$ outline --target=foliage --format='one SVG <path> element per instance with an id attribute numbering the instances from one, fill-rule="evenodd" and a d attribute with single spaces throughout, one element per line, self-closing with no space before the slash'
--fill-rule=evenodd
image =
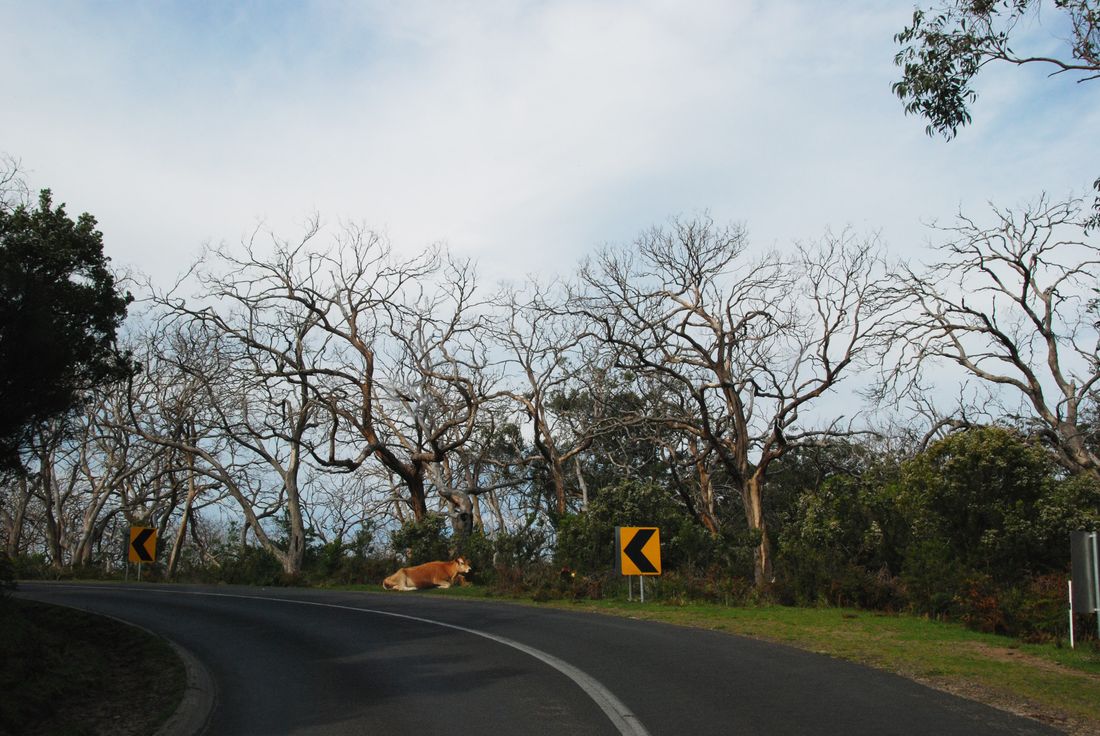
<path id="1" fill-rule="evenodd" d="M 655 526 L 660 529 L 662 569 L 700 569 L 714 565 L 743 574 L 751 573 L 751 550 L 756 541 L 751 533 L 714 537 L 700 526 L 681 504 L 659 485 L 635 481 L 626 481 L 598 491 L 586 512 L 566 515 L 559 519 L 554 561 L 583 573 L 597 572 L 614 568 L 614 530 L 616 526 Z"/>
<path id="2" fill-rule="evenodd" d="M 1012 39 L 1018 21 L 1031 12 L 1039 15 L 1043 0 L 950 0 L 930 12 L 917 8 L 911 24 L 895 36 L 895 41 L 903 47 L 895 56 L 895 64 L 903 69 L 902 79 L 893 84 L 893 90 L 904 103 L 907 113 L 917 113 L 929 120 L 928 133 L 938 132 L 949 138 L 971 121 L 969 107 L 978 97 L 971 81 L 987 63 L 995 60 L 1014 64 L 1043 63 L 1055 66 L 1057 71 L 1080 71 L 1094 79 L 1100 72 L 1100 4 L 1093 0 L 1054 0 L 1052 4 L 1058 21 L 1067 20 L 1072 31 L 1068 56 L 1059 59 L 1043 54 L 1028 56 L 1013 52 Z"/>
<path id="3" fill-rule="evenodd" d="M 277 586 L 292 582 L 285 579 L 282 566 L 270 552 L 258 546 L 247 545 L 236 550 L 233 555 L 223 561 L 221 567 L 217 569 L 217 581 L 232 584 L 241 584 L 265 586 Z"/>
<path id="4" fill-rule="evenodd" d="M 987 427 L 954 434 L 929 446 L 928 450 L 902 465 L 898 484 L 892 491 L 892 499 L 907 521 L 908 539 L 901 542 L 906 551 L 906 568 L 915 564 L 912 552 L 933 541 L 943 546 L 948 557 L 963 568 L 987 574 L 1002 583 L 1020 579 L 1023 573 L 1048 572 L 1063 567 L 1068 560 L 1067 542 L 1069 529 L 1060 525 L 1077 517 L 1065 504 L 1081 497 L 1080 481 L 1056 494 L 1053 490 L 1060 485 L 1053 462 L 1044 449 L 1003 428 Z M 1046 509 L 1049 524 L 1036 524 Z M 922 550 L 916 557 L 923 559 L 928 552 Z"/>
<path id="5" fill-rule="evenodd" d="M 1053 75 L 1069 72 L 1083 75 L 1078 81 L 1100 79 L 1100 2 L 1094 0 L 977 0 L 945 0 L 939 7 L 931 10 L 915 9 L 911 24 L 895 35 L 895 41 L 902 47 L 895 57 L 895 65 L 902 69 L 902 78 L 891 86 L 904 105 L 906 113 L 916 113 L 927 120 L 926 133 L 938 133 L 949 139 L 971 121 L 970 106 L 978 99 L 973 80 L 989 62 L 1002 62 L 1017 65 L 1042 64 L 1054 67 Z M 1068 45 L 1059 58 L 1043 49 L 1032 55 L 1019 53 L 1012 47 L 1020 41 L 1015 26 L 1028 14 L 1046 18 L 1053 16 L 1060 29 L 1051 36 Z M 1095 200 L 1093 216 L 1086 222 L 1086 229 L 1100 228 L 1100 199 Z M 1092 186 L 1100 193 L 1099 177 Z"/>
<path id="6" fill-rule="evenodd" d="M 932 444 L 924 451 L 895 466 L 884 457 L 856 474 L 838 473 L 803 491 L 780 538 L 779 593 L 781 600 L 802 605 L 849 605 L 888 610 L 908 609 L 925 615 L 960 620 L 979 630 L 1048 640 L 1065 634 L 1064 598 L 1065 572 L 1068 566 L 1068 533 L 1074 529 L 1095 528 L 1100 514 L 1100 487 L 1090 475 L 1066 476 L 1046 448 L 1011 430 L 1000 427 L 983 427 L 955 433 Z"/>
<path id="7" fill-rule="evenodd" d="M 63 204 L 54 208 L 49 190 L 42 190 L 36 209 L 21 205 L 13 209 L 0 208 L 0 468 L 18 468 L 18 454 L 26 446 L 30 430 L 39 422 L 64 414 L 79 403 L 82 391 L 126 376 L 128 364 L 114 349 L 115 337 L 132 297 L 118 290 L 103 252 L 102 234 L 95 229 L 96 220 L 85 212 L 74 222 L 66 213 Z"/>
<path id="8" fill-rule="evenodd" d="M 414 565 L 435 560 L 451 560 L 450 538 L 446 535 L 446 517 L 439 515 L 429 515 L 418 521 L 407 521 L 391 533 L 391 546 L 399 554 L 403 556 L 407 565 Z"/>
<path id="9" fill-rule="evenodd" d="M 6 552 L 0 551 L 0 601 L 7 597 L 8 593 L 16 588 L 15 579 L 15 568 L 13 562 Z"/>

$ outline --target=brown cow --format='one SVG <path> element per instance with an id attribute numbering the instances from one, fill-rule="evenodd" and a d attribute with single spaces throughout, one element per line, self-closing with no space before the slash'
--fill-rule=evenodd
<path id="1" fill-rule="evenodd" d="M 404 591 L 437 587 L 444 588 L 450 588 L 462 574 L 470 572 L 471 568 L 467 561 L 461 556 L 452 561 L 436 561 L 410 567 L 402 568 L 385 579 L 382 584 L 385 589 L 398 590 Z"/>

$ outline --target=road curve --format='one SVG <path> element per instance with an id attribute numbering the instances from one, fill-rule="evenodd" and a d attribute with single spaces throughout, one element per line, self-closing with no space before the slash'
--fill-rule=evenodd
<path id="1" fill-rule="evenodd" d="M 23 583 L 19 596 L 96 611 L 131 621 L 168 637 L 203 661 L 215 684 L 215 705 L 206 726 L 206 734 L 636 734 L 845 734 L 922 734 L 980 736 L 984 734 L 1055 734 L 1053 729 L 865 667 L 764 642 L 717 633 L 599 615 L 423 595 L 226 587 Z"/>

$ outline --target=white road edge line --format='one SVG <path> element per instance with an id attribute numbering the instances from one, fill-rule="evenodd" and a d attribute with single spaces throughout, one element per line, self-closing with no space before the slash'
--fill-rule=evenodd
<path id="1" fill-rule="evenodd" d="M 576 667 L 546 652 L 502 636 L 448 623 L 410 615 L 372 609 L 310 601 L 269 597 L 193 591 L 161 590 L 147 590 L 151 593 L 216 597 L 288 603 L 345 610 L 362 613 L 367 613 L 425 623 L 471 634 L 508 646 L 541 661 L 565 675 L 581 688 L 598 706 L 623 736 L 651 736 L 640 719 L 602 683 Z M 96 587 L 92 586 L 68 586 L 73 587 Z"/>

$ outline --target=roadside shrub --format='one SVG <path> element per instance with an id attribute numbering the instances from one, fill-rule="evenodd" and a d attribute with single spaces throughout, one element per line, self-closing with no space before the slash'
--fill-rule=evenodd
<path id="1" fill-rule="evenodd" d="M 548 534 L 541 528 L 532 526 L 512 533 L 506 532 L 498 532 L 492 539 L 493 563 L 498 566 L 505 566 L 528 565 L 543 560 L 546 556 L 548 541 Z"/>
<path id="2" fill-rule="evenodd" d="M 906 595 L 902 584 L 885 566 L 872 570 L 825 550 L 796 549 L 783 551 L 778 568 L 776 591 L 780 601 L 786 605 L 856 607 L 888 611 L 900 610 L 906 606 Z"/>
<path id="3" fill-rule="evenodd" d="M 557 519 L 557 540 L 554 552 L 555 564 L 564 565 L 583 573 L 614 569 L 614 530 L 616 526 L 654 526 L 660 528 L 662 569 L 705 569 L 714 565 L 730 567 L 748 564 L 751 571 L 751 548 L 755 542 L 750 535 L 736 534 L 715 537 L 700 525 L 675 498 L 656 484 L 628 481 L 601 489 L 584 513 L 563 515 Z"/>
<path id="4" fill-rule="evenodd" d="M 15 577 L 15 567 L 11 559 L 6 552 L 0 551 L 0 599 L 6 598 L 10 592 L 16 588 Z"/>
<path id="5" fill-rule="evenodd" d="M 235 551 L 233 555 L 224 560 L 217 573 L 218 580 L 223 583 L 265 586 L 275 586 L 288 584 L 280 563 L 269 553 L 261 547 L 248 546 Z"/>
<path id="6" fill-rule="evenodd" d="M 954 612 L 959 621 L 971 628 L 986 633 L 1006 634 L 1006 623 L 1004 591 L 998 588 L 989 575 L 974 572 L 964 577 L 959 590 L 953 600 Z"/>
<path id="7" fill-rule="evenodd" d="M 703 570 L 674 570 L 666 572 L 646 585 L 648 598 L 652 589 L 654 598 L 678 605 L 702 602 L 733 606 L 746 605 L 757 601 L 757 594 L 751 577 L 730 575 L 723 567 L 716 566 Z"/>
<path id="8" fill-rule="evenodd" d="M 349 556 L 343 558 L 336 567 L 322 582 L 339 585 L 380 584 L 383 579 L 395 571 L 399 566 L 394 558 Z"/>
<path id="9" fill-rule="evenodd" d="M 397 554 L 404 557 L 408 566 L 436 560 L 446 560 L 451 558 L 450 539 L 445 533 L 446 519 L 443 515 L 432 514 L 419 521 L 407 521 L 391 534 L 391 545 Z"/>
<path id="10" fill-rule="evenodd" d="M 462 555 L 471 566 L 471 572 L 465 575 L 467 581 L 490 586 L 495 580 L 497 573 L 497 567 L 493 564 L 495 544 L 495 540 L 485 535 L 483 531 L 478 529 L 473 531 L 466 539 L 463 546 Z"/>
<path id="11" fill-rule="evenodd" d="M 911 546 L 906 556 L 901 577 L 909 604 L 915 612 L 938 617 L 958 613 L 958 596 L 969 573 L 961 564 L 950 549 L 936 540 L 927 540 Z"/>
<path id="12" fill-rule="evenodd" d="M 38 554 L 33 555 L 18 555 L 14 558 L 10 559 L 12 565 L 15 578 L 27 580 L 46 579 L 52 577 L 44 555 Z"/>
<path id="13" fill-rule="evenodd" d="M 1068 635 L 1066 587 L 1066 576 L 1061 573 L 1051 573 L 1030 578 L 1020 584 L 997 591 L 1000 610 L 1001 633 L 1035 643 L 1056 641 Z"/>

